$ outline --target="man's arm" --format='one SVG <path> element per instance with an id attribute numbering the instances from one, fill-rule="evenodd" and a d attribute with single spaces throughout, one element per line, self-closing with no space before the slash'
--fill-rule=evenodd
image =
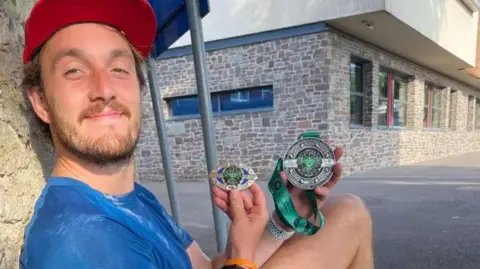
<path id="1" fill-rule="evenodd" d="M 226 260 L 225 254 L 224 252 L 220 253 L 212 260 L 204 253 L 195 241 L 187 250 L 193 265 L 193 269 L 221 269 Z M 257 266 L 259 268 L 280 248 L 284 241 L 276 239 L 268 230 L 266 226 L 259 245 L 255 252 L 255 257 L 254 262 Z M 278 217 L 274 214 L 272 215 L 277 223 L 280 223 Z"/>

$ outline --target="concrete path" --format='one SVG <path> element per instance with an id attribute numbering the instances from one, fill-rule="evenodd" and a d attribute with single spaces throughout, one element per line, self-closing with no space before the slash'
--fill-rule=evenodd
<path id="1" fill-rule="evenodd" d="M 354 175 L 344 178 L 334 191 L 338 193 L 351 192 L 365 200 L 371 211 L 374 222 L 374 235 L 376 268 L 383 269 L 459 269 L 480 268 L 480 152 L 406 166 L 390 168 Z M 214 227 L 207 182 L 179 183 L 178 186 L 184 227 L 200 244 L 208 255 L 216 254 Z M 170 211 L 165 183 L 145 183 L 146 187 L 154 192 L 165 207 Z M 261 182 L 267 195 L 266 182 Z"/>

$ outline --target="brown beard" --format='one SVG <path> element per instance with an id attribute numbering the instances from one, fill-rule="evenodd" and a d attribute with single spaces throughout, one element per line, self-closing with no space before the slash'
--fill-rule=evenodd
<path id="1" fill-rule="evenodd" d="M 108 133 L 97 139 L 90 139 L 80 134 L 73 124 L 61 117 L 60 113 L 56 113 L 50 109 L 52 116 L 51 130 L 56 133 L 59 142 L 70 152 L 81 159 L 99 165 L 104 165 L 113 164 L 129 160 L 132 156 L 138 141 L 140 130 L 140 120 L 133 119 L 132 126 L 129 130 L 127 135 L 122 137 L 114 133 L 111 128 Z M 83 111 L 80 115 L 77 121 L 79 125 L 88 117 L 102 112 L 107 107 L 116 112 L 122 113 L 125 116 L 130 119 L 132 114 L 128 108 L 115 100 L 107 104 L 103 102 L 98 102 Z"/>

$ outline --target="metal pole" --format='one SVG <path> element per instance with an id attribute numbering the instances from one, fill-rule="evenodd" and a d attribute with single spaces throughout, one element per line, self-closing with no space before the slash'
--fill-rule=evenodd
<path id="1" fill-rule="evenodd" d="M 206 68 L 205 49 L 198 3 L 196 0 L 186 0 L 187 11 L 192 44 L 195 70 L 199 100 L 204 142 L 208 172 L 212 171 L 218 164 L 216 148 L 216 140 L 214 131 L 211 100 L 208 85 L 208 80 Z M 209 184 L 214 221 L 218 252 L 222 252 L 225 247 L 227 239 L 227 228 L 225 214 L 218 208 L 214 204 L 212 189 L 212 184 L 208 180 Z"/>
<path id="2" fill-rule="evenodd" d="M 156 66 L 155 61 L 150 54 L 148 61 L 148 67 L 147 71 L 152 101 L 158 136 L 159 143 L 161 151 L 164 171 L 169 198 L 169 201 L 173 218 L 180 225 L 182 225 L 180 211 L 180 207 L 176 190 L 176 184 L 172 168 L 172 166 L 168 144 L 168 138 L 163 118 L 162 110 L 162 106 L 159 93 L 159 88 L 156 73 Z"/>

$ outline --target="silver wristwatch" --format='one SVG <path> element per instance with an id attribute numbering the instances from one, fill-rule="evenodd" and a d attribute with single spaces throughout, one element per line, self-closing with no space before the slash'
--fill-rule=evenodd
<path id="1" fill-rule="evenodd" d="M 287 231 L 280 226 L 274 219 L 272 214 L 267 224 L 268 231 L 278 240 L 282 240 L 283 241 L 287 240 L 295 234 L 295 231 Z"/>

